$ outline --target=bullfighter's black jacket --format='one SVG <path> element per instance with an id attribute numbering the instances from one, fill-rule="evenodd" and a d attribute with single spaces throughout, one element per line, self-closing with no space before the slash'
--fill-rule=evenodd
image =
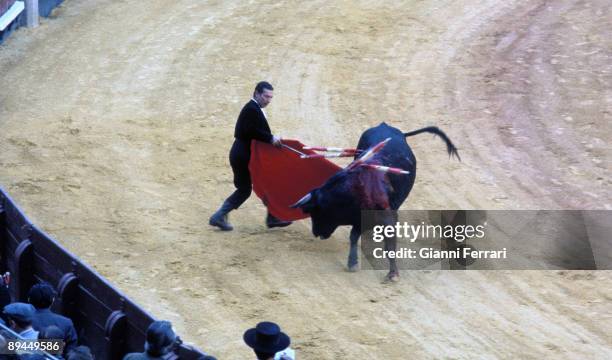
<path id="1" fill-rule="evenodd" d="M 238 117 L 235 129 L 234 137 L 237 139 L 250 144 L 253 139 L 268 143 L 271 143 L 273 136 L 265 116 L 256 100 L 251 99 L 242 109 Z"/>

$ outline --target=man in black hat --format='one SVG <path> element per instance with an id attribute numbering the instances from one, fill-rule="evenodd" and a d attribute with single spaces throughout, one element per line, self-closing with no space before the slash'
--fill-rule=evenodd
<path id="1" fill-rule="evenodd" d="M 20 335 L 21 338 L 31 340 L 36 340 L 38 337 L 38 332 L 32 328 L 32 321 L 35 311 L 34 307 L 30 304 L 17 302 L 9 304 L 4 307 L 4 313 L 8 319 L 8 325 L 13 331 Z"/>
<path id="2" fill-rule="evenodd" d="M 28 302 L 36 308 L 32 321 L 32 325 L 35 330 L 40 331 L 50 326 L 55 326 L 59 328 L 63 334 L 61 338 L 65 341 L 64 354 L 70 352 L 73 348 L 77 346 L 77 334 L 72 320 L 67 317 L 52 312 L 50 308 L 54 301 L 56 296 L 55 289 L 49 283 L 43 282 L 33 285 L 28 294 Z"/>
<path id="3" fill-rule="evenodd" d="M 256 140 L 272 144 L 281 147 L 281 138 L 272 134 L 263 109 L 270 103 L 273 97 L 273 88 L 270 83 L 263 81 L 256 85 L 252 99 L 242 108 L 237 121 L 234 134 L 235 140 L 230 151 L 230 163 L 233 171 L 235 190 L 224 202 L 220 208 L 209 218 L 209 224 L 217 227 L 224 231 L 234 230 L 226 218 L 229 212 L 240 207 L 250 196 L 252 189 L 252 185 L 249 168 L 251 140 Z M 283 221 L 276 218 L 268 212 L 266 224 L 269 228 L 276 227 L 282 227 L 290 225 L 291 221 Z"/>
<path id="4" fill-rule="evenodd" d="M 169 321 L 154 321 L 148 328 L 146 332 L 145 351 L 141 353 L 131 353 L 126 355 L 122 360 L 160 360 L 167 359 L 173 356 L 174 347 L 177 345 L 177 338 Z"/>
<path id="5" fill-rule="evenodd" d="M 279 326 L 272 322 L 259 322 L 255 328 L 249 329 L 244 333 L 243 338 L 246 344 L 254 350 L 258 360 L 273 360 L 277 352 L 287 349 L 289 346 L 291 341 L 289 336 L 281 331 Z"/>

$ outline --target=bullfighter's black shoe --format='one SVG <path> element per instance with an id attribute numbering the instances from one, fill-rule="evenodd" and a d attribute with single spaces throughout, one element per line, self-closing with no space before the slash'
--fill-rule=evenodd
<path id="1" fill-rule="evenodd" d="M 227 201 L 223 203 L 220 209 L 211 216 L 209 220 L 209 225 L 218 227 L 221 231 L 232 231 L 233 227 L 227 220 L 228 214 L 232 209 L 231 205 Z"/>
<path id="2" fill-rule="evenodd" d="M 268 228 L 283 227 L 284 227 L 288 226 L 292 224 L 292 221 L 285 221 L 278 219 L 269 213 L 268 214 L 266 218 L 266 224 Z"/>

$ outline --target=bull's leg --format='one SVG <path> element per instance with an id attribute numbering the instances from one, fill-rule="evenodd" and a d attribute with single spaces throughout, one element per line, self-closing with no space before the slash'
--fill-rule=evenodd
<path id="1" fill-rule="evenodd" d="M 399 281 L 399 272 L 395 258 L 389 258 L 389 264 L 390 268 L 389 272 L 385 278 L 384 282 L 394 282 Z M 385 237 L 384 243 L 386 251 L 396 251 L 397 245 L 397 239 L 395 235 L 391 237 Z M 397 221 L 398 217 L 397 212 L 391 209 L 385 216 L 385 225 L 395 225 Z"/>
<path id="2" fill-rule="evenodd" d="M 360 236 L 361 231 L 359 227 L 353 226 L 350 233 L 350 250 L 349 252 L 347 268 L 349 272 L 355 272 L 359 270 L 358 257 L 358 243 Z"/>
<path id="3" fill-rule="evenodd" d="M 385 282 L 395 282 L 399 280 L 399 272 L 395 258 L 388 258 L 389 262 L 390 268 L 389 272 L 385 278 Z M 385 238 L 385 251 L 396 251 L 397 244 L 397 240 L 395 236 L 391 237 Z"/>

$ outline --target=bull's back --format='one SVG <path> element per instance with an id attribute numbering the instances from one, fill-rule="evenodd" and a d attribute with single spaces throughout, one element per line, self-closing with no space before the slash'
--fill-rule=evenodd
<path id="1" fill-rule="evenodd" d="M 415 181 L 416 169 L 416 160 L 410 148 L 402 131 L 383 122 L 377 126 L 366 130 L 362 135 L 359 141 L 357 148 L 363 150 L 375 145 L 388 138 L 392 138 L 376 156 L 375 159 L 379 161 L 381 165 L 399 168 L 411 172 L 407 175 L 402 175 L 388 174 L 392 189 L 389 195 L 390 204 L 392 209 L 398 209 L 407 197 Z"/>
<path id="2" fill-rule="evenodd" d="M 376 156 L 383 166 L 387 166 L 400 167 L 405 170 L 411 171 L 416 165 L 416 160 L 409 146 L 406 141 L 404 134 L 398 129 L 388 125 L 384 122 L 379 125 L 371 128 L 365 131 L 360 138 L 357 148 L 361 150 L 365 150 L 375 145 L 388 138 L 392 138 Z"/>

